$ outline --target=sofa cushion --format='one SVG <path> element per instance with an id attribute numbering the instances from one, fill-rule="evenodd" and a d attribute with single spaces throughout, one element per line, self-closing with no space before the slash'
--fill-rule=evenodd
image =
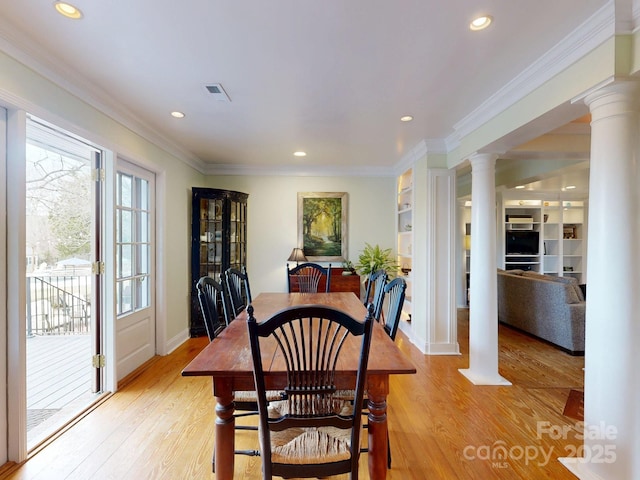
<path id="1" fill-rule="evenodd" d="M 536 272 L 531 271 L 523 272 L 523 276 L 534 278 L 542 280 L 551 281 L 562 283 L 571 284 L 577 284 L 577 280 L 572 277 L 562 277 L 554 275 L 549 275 L 543 274 Z"/>
<path id="2" fill-rule="evenodd" d="M 566 296 L 567 303 L 577 303 L 584 302 L 585 300 L 582 290 L 580 288 L 576 278 L 569 276 L 563 277 L 552 275 L 546 275 L 535 272 L 528 271 L 521 274 L 523 276 L 540 280 L 567 284 L 569 287 L 567 290 L 567 298 Z"/>
<path id="3" fill-rule="evenodd" d="M 507 270 L 503 272 L 510 275 L 515 275 L 520 276 L 524 274 L 525 273 L 524 270 L 518 269 L 514 269 L 510 270 Z"/>

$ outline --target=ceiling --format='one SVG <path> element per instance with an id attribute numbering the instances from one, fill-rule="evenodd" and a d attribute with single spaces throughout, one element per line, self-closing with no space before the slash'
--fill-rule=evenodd
<path id="1" fill-rule="evenodd" d="M 422 142 L 444 145 L 459 122 L 602 7 L 607 0 L 538 0 L 534 2 L 446 0 L 363 0 L 312 2 L 301 0 L 245 1 L 191 0 L 185 3 L 165 0 L 74 0 L 85 16 L 77 21 L 57 15 L 51 0 L 0 1 L 0 47 L 145 136 L 157 140 L 203 172 L 230 171 L 351 169 L 372 174 L 391 171 Z M 488 30 L 470 32 L 469 22 L 480 13 L 495 17 Z M 205 86 L 219 83 L 231 101 L 219 101 Z M 185 113 L 183 120 L 169 116 L 174 109 Z M 302 160 L 292 155 L 297 149 L 308 152 Z M 399 117 L 412 114 L 414 121 L 403 123 Z"/>

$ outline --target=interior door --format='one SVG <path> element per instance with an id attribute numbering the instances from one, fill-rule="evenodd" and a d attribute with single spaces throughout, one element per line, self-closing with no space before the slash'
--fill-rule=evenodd
<path id="1" fill-rule="evenodd" d="M 156 351 L 155 336 L 155 250 L 154 246 L 155 202 L 155 174 L 125 161 L 119 160 L 116 177 L 116 314 L 116 342 L 117 380 L 121 379 L 154 355 Z"/>

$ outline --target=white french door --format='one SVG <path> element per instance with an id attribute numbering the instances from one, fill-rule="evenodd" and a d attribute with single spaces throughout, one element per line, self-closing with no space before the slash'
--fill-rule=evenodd
<path id="1" fill-rule="evenodd" d="M 117 380 L 121 379 L 156 354 L 155 336 L 155 243 L 154 239 L 155 223 L 155 174 L 123 160 L 119 160 L 116 176 L 116 239 L 115 250 L 116 268 L 116 344 Z"/>
<path id="2" fill-rule="evenodd" d="M 0 304 L 6 312 L 6 342 L 0 342 L 0 406 L 6 405 L 9 415 L 0 422 L 0 431 L 8 432 L 0 440 L 0 459 L 23 461 L 29 451 L 72 418 L 97 399 L 122 378 L 154 355 L 156 351 L 155 276 L 155 174 L 127 162 L 112 160 L 112 155 L 78 136 L 20 111 L 6 115 L 0 108 L 0 168 L 0 209 L 7 212 L 7 221 L 0 227 L 0 270 L 6 274 L 7 291 L 0 292 Z M 79 394 L 68 403 L 46 403 L 52 396 L 38 394 L 49 391 L 58 392 L 70 385 L 73 378 Z M 42 368 L 32 361 L 54 343 L 61 343 L 58 357 L 45 356 Z M 53 374 L 45 373 L 50 366 Z"/>
<path id="3" fill-rule="evenodd" d="M 103 370 L 102 366 L 104 282 L 103 275 L 104 184 L 103 180 L 104 154 L 100 148 L 83 139 L 35 117 L 28 117 L 26 124 L 25 169 L 25 264 L 26 396 L 27 448 L 34 448 L 95 401 L 103 391 Z"/>

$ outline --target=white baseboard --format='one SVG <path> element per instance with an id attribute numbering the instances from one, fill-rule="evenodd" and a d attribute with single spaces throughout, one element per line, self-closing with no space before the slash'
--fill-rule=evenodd
<path id="1" fill-rule="evenodd" d="M 400 330 L 408 337 L 409 341 L 425 355 L 461 355 L 458 342 L 450 343 L 430 343 L 423 339 L 416 336 L 412 329 L 411 323 L 403 321 L 401 321 L 399 327 Z"/>
<path id="2" fill-rule="evenodd" d="M 171 353 L 182 344 L 189 339 L 189 329 L 187 328 L 180 332 L 179 334 L 168 340 L 164 347 L 164 351 L 158 353 L 161 355 L 167 355 Z"/>
<path id="3" fill-rule="evenodd" d="M 425 349 L 424 353 L 428 355 L 461 355 L 459 345 L 456 341 L 455 343 L 429 343 L 425 344 Z"/>

